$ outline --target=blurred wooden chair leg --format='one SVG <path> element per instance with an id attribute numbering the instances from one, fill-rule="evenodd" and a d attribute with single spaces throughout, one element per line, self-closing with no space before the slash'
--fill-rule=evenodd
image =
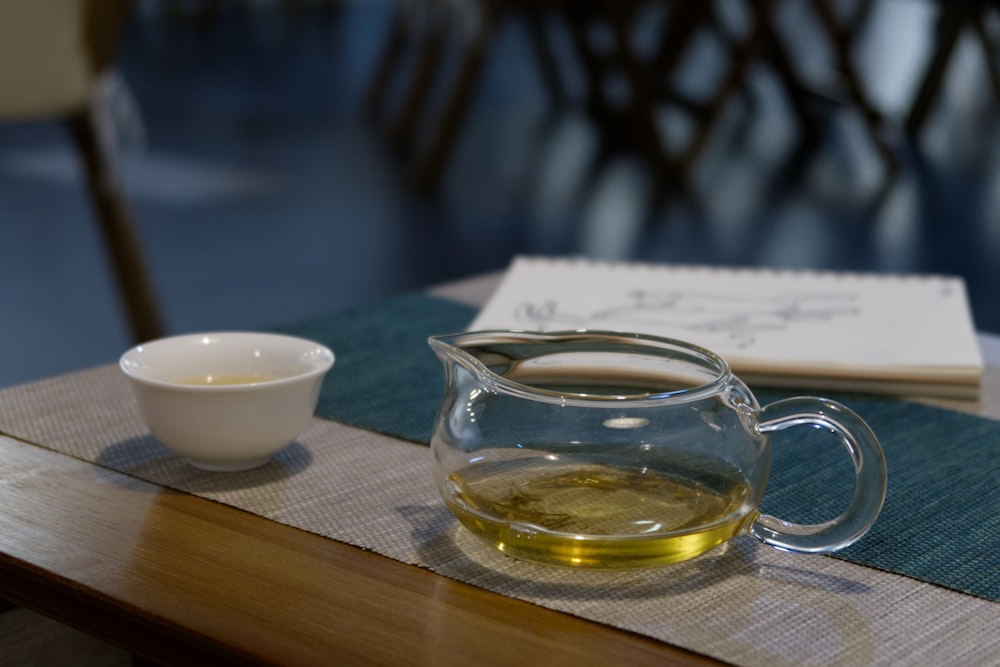
<path id="1" fill-rule="evenodd" d="M 940 2 L 938 16 L 935 28 L 935 37 L 931 59 L 924 73 L 916 96 L 905 121 L 906 132 L 913 138 L 918 137 L 937 97 L 948 65 L 961 31 L 966 21 L 967 9 L 963 3 L 953 3 Z"/>
<path id="2" fill-rule="evenodd" d="M 1000 68 L 997 64 L 993 41 L 985 22 L 987 12 L 998 7 L 996 3 L 982 1 L 970 2 L 939 3 L 939 12 L 935 28 L 935 40 L 931 60 L 926 68 L 917 93 L 912 104 L 905 123 L 906 132 L 913 138 L 917 138 L 939 94 L 950 59 L 963 29 L 968 28 L 973 31 L 983 50 L 989 79 L 995 95 L 1000 96 Z"/>
<path id="3" fill-rule="evenodd" d="M 595 117 L 599 124 L 603 125 L 603 120 L 600 116 L 610 108 L 610 102 L 605 98 L 603 83 L 606 54 L 597 53 L 588 40 L 588 27 L 594 10 L 590 3 L 578 2 L 562 9 L 562 14 L 570 35 L 571 43 L 582 68 L 586 95 L 585 103 L 588 113 Z"/>
<path id="4" fill-rule="evenodd" d="M 529 32 L 530 42 L 539 65 L 543 80 L 552 102 L 557 105 L 565 104 L 569 98 L 555 58 L 550 48 L 543 13 L 539 7 L 529 2 L 522 12 Z"/>
<path id="5" fill-rule="evenodd" d="M 496 2 L 482 2 L 477 29 L 465 47 L 454 83 L 450 89 L 439 116 L 432 123 L 430 137 L 426 147 L 414 160 L 412 171 L 412 179 L 415 186 L 424 191 L 429 191 L 437 186 L 452 150 L 468 108 L 470 101 L 495 33 L 502 9 Z"/>
<path id="6" fill-rule="evenodd" d="M 745 87 L 749 69 L 762 50 L 771 24 L 770 19 L 778 0 L 766 0 L 757 3 L 757 10 L 751 17 L 751 25 L 747 35 L 729 45 L 728 67 L 720 84 L 699 116 L 695 131 L 687 147 L 678 159 L 680 169 L 684 174 L 691 170 L 704 149 L 728 101 Z"/>
<path id="7" fill-rule="evenodd" d="M 676 53 L 676 57 L 667 57 L 661 52 L 652 64 L 640 61 L 633 47 L 635 12 L 639 7 L 631 3 L 619 3 L 614 0 L 606 0 L 602 9 L 603 16 L 610 26 L 613 36 L 612 60 L 614 69 L 623 76 L 628 88 L 628 98 L 623 111 L 629 134 L 628 140 L 639 154 L 643 155 L 661 182 L 670 183 L 681 179 L 678 162 L 664 144 L 658 122 L 661 99 L 661 83 L 670 76 L 682 53 L 698 30 L 702 13 L 692 16 L 680 11 L 691 7 L 700 8 L 702 3 L 683 3 L 676 6 L 681 16 L 672 16 L 667 25 L 672 27 L 684 22 L 684 27 L 674 40 L 671 36 L 661 37 L 661 42 L 671 42 L 671 54 Z"/>
<path id="8" fill-rule="evenodd" d="M 973 27 L 979 39 L 980 44 L 983 50 L 983 54 L 986 62 L 987 70 L 995 95 L 1000 99 L 1000 67 L 998 67 L 996 59 L 996 49 L 992 38 L 987 28 L 985 21 L 988 8 L 985 7 L 972 18 Z"/>
<path id="9" fill-rule="evenodd" d="M 366 95 L 365 112 L 375 122 L 381 117 L 387 91 L 412 40 L 418 42 L 414 48 L 416 61 L 403 90 L 400 107 L 388 125 L 387 132 L 394 147 L 401 151 L 413 151 L 412 181 L 419 188 L 427 191 L 436 187 L 451 153 L 501 16 L 506 16 L 517 9 L 527 22 L 529 38 L 545 84 L 554 102 L 561 103 L 567 98 L 554 56 L 549 49 L 541 8 L 530 2 L 521 4 L 507 0 L 479 0 L 476 5 L 479 22 L 470 38 L 453 29 L 465 27 L 455 9 L 438 0 L 429 0 L 427 16 L 415 18 L 402 7 L 395 16 Z M 459 60 L 454 81 L 446 83 L 441 110 L 427 125 L 428 140 L 421 147 L 417 145 L 430 100 L 441 71 L 441 60 L 456 34 L 461 42 Z"/>
<path id="10" fill-rule="evenodd" d="M 697 31 L 703 12 L 701 3 L 677 2 L 657 41 L 659 49 L 647 60 L 641 60 L 633 47 L 633 31 L 636 12 L 642 10 L 642 2 L 600 1 L 570 4 L 561 10 L 577 58 L 582 68 L 586 93 L 586 110 L 597 128 L 601 143 L 597 163 L 616 152 L 624 150 L 633 151 L 642 158 L 662 182 L 676 181 L 676 164 L 663 144 L 656 119 L 663 99 L 672 98 L 673 91 L 663 84 L 674 70 Z M 611 86 L 624 86 L 628 93 L 623 97 L 609 91 Z M 607 32 L 611 39 L 595 42 L 592 35 Z"/>
<path id="11" fill-rule="evenodd" d="M 125 308 L 132 337 L 138 343 L 163 336 L 164 329 L 140 248 L 134 222 L 111 164 L 106 145 L 99 133 L 95 111 L 91 108 L 69 117 L 68 123 L 82 160 L 88 189 L 92 200 L 105 247 L 111 259 L 115 279 Z"/>
<path id="12" fill-rule="evenodd" d="M 802 133 L 801 142 L 806 145 L 811 144 L 820 134 L 818 121 L 809 103 L 810 98 L 806 86 L 793 63 L 793 58 L 784 43 L 774 17 L 779 3 L 775 2 L 766 5 L 766 12 L 753 0 L 749 0 L 746 4 L 754 16 L 754 21 L 760 21 L 765 34 L 764 57 L 781 85 L 791 109 Z"/>
<path id="13" fill-rule="evenodd" d="M 415 139 L 424 114 L 428 98 L 435 79 L 447 39 L 449 21 L 447 14 L 447 7 L 437 7 L 438 2 L 432 2 L 431 15 L 423 32 L 415 69 L 404 95 L 398 112 L 390 125 L 388 132 L 391 143 L 399 150 L 408 150 Z"/>
<path id="14" fill-rule="evenodd" d="M 750 57 L 759 49 L 758 40 L 750 40 L 740 48 L 727 49 L 738 62 L 732 62 L 720 86 L 707 101 L 689 99 L 674 89 L 672 78 L 692 44 L 703 30 L 717 30 L 716 17 L 710 4 L 689 2 L 673 3 L 657 38 L 658 47 L 648 58 L 641 58 L 634 45 L 636 22 L 642 20 L 643 3 L 602 0 L 588 5 L 579 4 L 564 13 L 575 50 L 583 68 L 588 94 L 588 111 L 598 127 L 602 140 L 602 152 L 606 154 L 623 149 L 633 151 L 643 159 L 661 183 L 671 188 L 684 189 L 686 176 L 703 149 L 727 100 L 744 85 Z M 687 144 L 679 150 L 672 150 L 665 143 L 659 128 L 658 117 L 664 105 L 680 107 L 693 117 L 694 130 Z M 612 39 L 602 49 L 591 43 L 590 34 L 595 28 L 609 29 Z M 624 99 L 615 99 L 607 90 L 609 80 L 616 80 L 628 89 Z M 731 41 L 723 39 L 728 48 Z"/>
<path id="15" fill-rule="evenodd" d="M 885 119 L 870 98 L 854 63 L 852 48 L 854 41 L 853 35 L 840 25 L 829 0 L 814 0 L 813 4 L 824 28 L 831 40 L 838 66 L 844 78 L 851 103 L 860 111 L 871 140 L 883 158 L 888 169 L 894 172 L 898 167 L 897 156 L 885 137 Z"/>
<path id="16" fill-rule="evenodd" d="M 372 122 L 378 122 L 381 118 L 384 101 L 397 67 L 406 49 L 408 29 L 408 23 L 405 11 L 401 8 L 394 14 L 388 35 L 381 51 L 371 80 L 365 94 L 364 109 L 365 114 Z"/>

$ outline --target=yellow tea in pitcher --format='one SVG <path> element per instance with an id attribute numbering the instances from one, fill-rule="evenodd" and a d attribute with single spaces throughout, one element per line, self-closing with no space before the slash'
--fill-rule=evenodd
<path id="1" fill-rule="evenodd" d="M 754 518 L 752 495 L 746 482 L 736 473 L 700 475 L 658 472 L 645 468 L 627 469 L 594 459 L 557 460 L 545 455 L 519 456 L 514 459 L 474 463 L 454 471 L 447 477 L 445 503 L 467 529 L 495 544 L 503 553 L 538 562 L 594 569 L 623 569 L 675 563 L 702 554 L 741 532 L 745 524 Z"/>

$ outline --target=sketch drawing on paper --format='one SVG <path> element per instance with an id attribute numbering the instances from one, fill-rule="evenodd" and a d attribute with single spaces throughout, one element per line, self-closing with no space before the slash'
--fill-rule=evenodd
<path id="1" fill-rule="evenodd" d="M 537 302 L 522 302 L 515 310 L 514 317 L 534 329 L 542 331 L 586 328 L 646 331 L 668 329 L 689 332 L 703 340 L 710 338 L 717 344 L 744 349 L 752 347 L 760 337 L 768 334 L 794 331 L 798 325 L 808 322 L 824 322 L 860 316 L 861 312 L 857 296 L 849 292 L 826 292 L 792 293 L 762 297 L 695 292 L 634 290 L 625 293 L 620 302 L 599 304 L 582 311 L 567 309 L 554 299 Z"/>

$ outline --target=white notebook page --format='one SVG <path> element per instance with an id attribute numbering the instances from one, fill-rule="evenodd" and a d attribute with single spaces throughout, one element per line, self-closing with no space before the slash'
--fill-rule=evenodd
<path id="1" fill-rule="evenodd" d="M 954 277 L 767 270 L 602 262 L 593 260 L 519 257 L 512 262 L 494 294 L 469 329 L 519 329 L 541 331 L 576 329 L 605 329 L 652 334 L 685 340 L 705 347 L 724 357 L 738 374 L 760 376 L 953 383 L 978 386 L 983 367 L 963 279 Z"/>

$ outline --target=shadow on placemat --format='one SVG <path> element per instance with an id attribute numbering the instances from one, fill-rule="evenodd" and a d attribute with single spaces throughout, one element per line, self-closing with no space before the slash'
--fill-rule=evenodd
<path id="1" fill-rule="evenodd" d="M 267 464 L 250 470 L 220 474 L 195 468 L 164 446 L 151 434 L 122 440 L 104 448 L 94 462 L 103 467 L 141 479 L 157 480 L 164 484 L 171 485 L 173 480 L 184 480 L 193 493 L 212 493 L 254 488 L 288 479 L 307 468 L 313 459 L 309 450 L 298 442 L 293 442 L 274 455 Z"/>
<path id="2" fill-rule="evenodd" d="M 882 442 L 888 463 L 889 485 L 885 508 L 870 533 L 836 557 L 896 573 L 1000 602 L 1000 481 L 1000 422 L 884 397 L 836 396 L 866 419 Z M 443 389 L 441 365 L 426 343 L 427 336 L 464 330 L 476 312 L 473 308 L 422 294 L 410 294 L 383 302 L 351 309 L 276 329 L 281 332 L 307 337 L 329 345 L 338 357 L 324 385 L 318 410 L 320 416 L 420 443 L 428 443 Z M 850 479 L 848 458 L 841 447 L 793 433 L 794 443 L 775 442 L 772 480 L 762 509 L 779 517 L 801 520 L 803 511 L 823 519 L 837 514 L 846 502 L 835 491 L 835 477 Z M 788 392 L 757 392 L 763 405 Z M 848 465 L 846 474 L 837 470 Z"/>

